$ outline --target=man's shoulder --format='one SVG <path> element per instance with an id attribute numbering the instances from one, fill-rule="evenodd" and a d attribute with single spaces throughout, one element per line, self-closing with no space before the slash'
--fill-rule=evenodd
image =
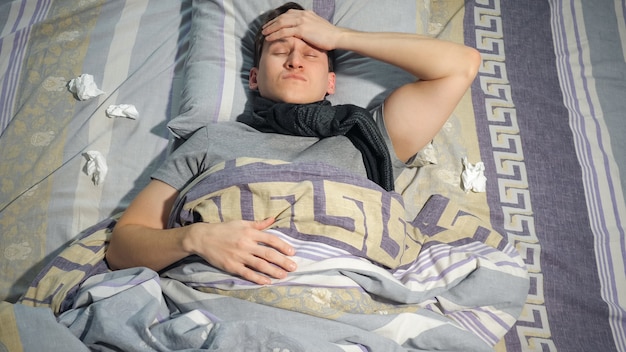
<path id="1" fill-rule="evenodd" d="M 219 121 L 221 122 L 212 123 L 207 125 L 202 128 L 207 135 L 219 135 L 227 132 L 234 133 L 256 132 L 258 131 L 243 123 L 236 121 Z"/>

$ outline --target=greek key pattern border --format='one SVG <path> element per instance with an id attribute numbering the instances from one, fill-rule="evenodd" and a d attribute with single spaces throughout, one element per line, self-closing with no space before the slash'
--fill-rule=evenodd
<path id="1" fill-rule="evenodd" d="M 517 110 L 512 98 L 510 82 L 508 81 L 502 22 L 500 0 L 476 0 L 474 8 L 476 47 L 481 53 L 483 62 L 478 75 L 481 89 L 485 96 L 485 107 L 497 176 L 498 191 L 504 217 L 504 227 L 509 241 L 513 243 L 524 259 L 527 265 L 531 282 L 531 289 L 525 306 L 515 328 L 523 351 L 556 351 L 556 346 L 552 340 L 544 296 L 543 274 L 541 269 L 540 244 L 536 231 L 524 156 L 519 130 Z"/>

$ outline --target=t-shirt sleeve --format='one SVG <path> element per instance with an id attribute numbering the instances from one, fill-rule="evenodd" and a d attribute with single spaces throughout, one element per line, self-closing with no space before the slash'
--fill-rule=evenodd
<path id="1" fill-rule="evenodd" d="M 171 153 L 164 162 L 151 176 L 152 179 L 159 180 L 175 188 L 180 192 L 185 186 L 206 169 L 206 155 L 208 143 L 208 139 L 206 126 L 197 131 L 188 139 Z"/>
<path id="2" fill-rule="evenodd" d="M 385 125 L 383 113 L 384 102 L 370 111 L 378 126 L 382 134 L 387 146 L 391 156 L 393 169 L 394 169 L 394 176 L 397 178 L 404 168 L 417 166 L 413 162 L 415 158 L 414 154 L 406 163 L 399 159 L 396 154 L 389 136 Z"/>

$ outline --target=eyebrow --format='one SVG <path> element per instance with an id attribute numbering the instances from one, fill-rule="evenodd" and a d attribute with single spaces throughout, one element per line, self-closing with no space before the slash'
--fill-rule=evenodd
<path id="1" fill-rule="evenodd" d="M 268 48 L 275 45 L 280 44 L 289 44 L 287 40 L 284 38 L 282 38 L 277 40 L 269 42 L 265 42 L 268 44 Z"/>
<path id="2" fill-rule="evenodd" d="M 290 45 L 288 40 L 285 38 L 281 38 L 274 41 L 267 43 L 269 44 L 267 47 L 268 49 L 274 45 L 279 45 L 277 44 L 286 45 Z M 295 38 L 299 40 L 300 40 L 308 46 L 308 47 L 321 53 L 327 53 L 327 51 L 318 48 L 309 44 L 305 41 L 301 39 Z"/>

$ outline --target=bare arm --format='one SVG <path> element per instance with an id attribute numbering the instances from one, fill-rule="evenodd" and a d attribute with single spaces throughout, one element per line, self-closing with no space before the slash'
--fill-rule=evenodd
<path id="1" fill-rule="evenodd" d="M 385 123 L 398 157 L 402 160 L 407 160 L 427 144 L 442 127 L 476 76 L 481 57 L 475 49 L 462 45 L 409 33 L 381 33 L 361 32 L 334 26 L 311 11 L 290 10 L 264 26 L 264 34 L 269 41 L 291 36 L 301 39 L 312 45 L 324 50 L 344 49 L 400 67 L 420 79 L 400 87 L 387 97 L 384 108 Z"/>
<path id="2" fill-rule="evenodd" d="M 295 263 L 284 255 L 294 255 L 294 249 L 277 237 L 262 231 L 273 223 L 273 219 L 255 222 L 241 220 L 215 224 L 197 223 L 180 228 L 166 229 L 169 213 L 178 194 L 174 188 L 160 181 L 153 180 L 133 201 L 115 226 L 106 255 L 107 262 L 113 270 L 137 266 L 144 266 L 157 271 L 187 256 L 194 254 L 199 255 L 216 267 L 260 284 L 270 284 L 270 279 L 261 273 L 277 278 L 284 278 L 288 271 L 295 271 Z"/>

